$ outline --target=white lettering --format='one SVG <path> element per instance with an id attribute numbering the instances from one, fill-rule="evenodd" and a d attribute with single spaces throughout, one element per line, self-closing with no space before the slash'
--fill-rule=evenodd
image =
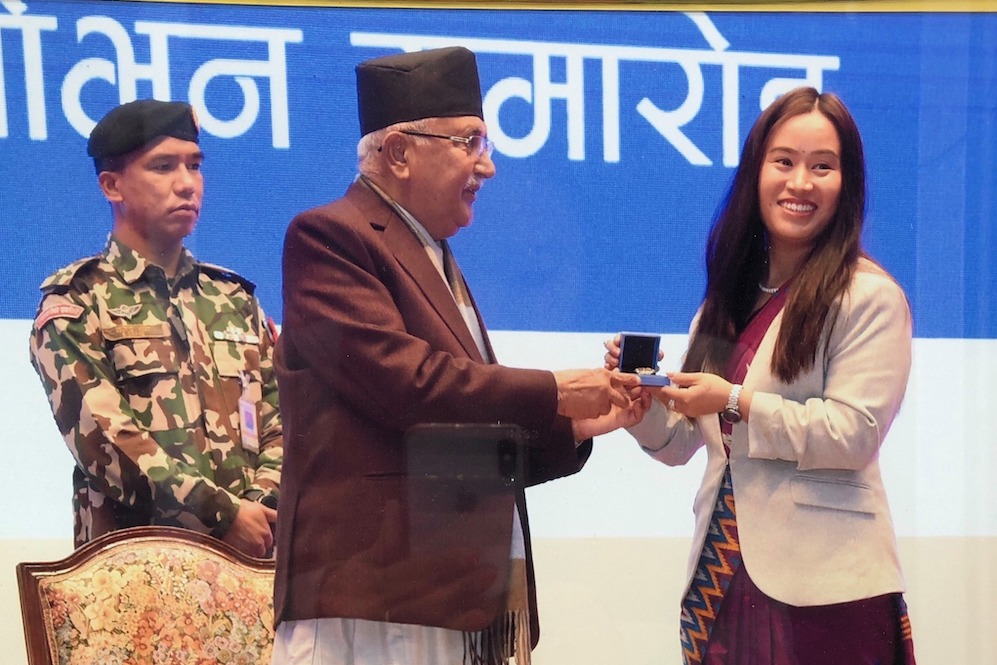
<path id="1" fill-rule="evenodd" d="M 0 14 L 0 138 L 7 138 L 9 134 L 6 81 L 2 37 L 4 29 L 21 31 L 24 66 L 24 76 L 29 137 L 33 140 L 47 140 L 47 129 L 41 37 L 41 31 L 53 31 L 57 29 L 57 19 L 52 16 L 26 16 L 27 6 L 22 2 L 14 0 L 3 0 L 2 5 L 10 14 Z"/>
<path id="2" fill-rule="evenodd" d="M 149 35 L 154 48 L 166 53 L 168 36 L 188 38 L 239 41 L 258 41 L 267 43 L 268 57 L 264 60 L 213 59 L 206 62 L 193 74 L 189 88 L 189 100 L 196 108 L 204 130 L 223 138 L 230 138 L 243 134 L 256 122 L 260 107 L 260 96 L 255 77 L 268 79 L 272 141 L 274 148 L 289 148 L 290 142 L 286 50 L 286 43 L 300 43 L 303 39 L 302 30 L 171 23 L 136 22 L 136 33 Z M 227 121 L 216 118 L 207 107 L 205 91 L 212 79 L 220 76 L 232 76 L 243 92 L 243 107 L 235 118 Z"/>
<path id="3" fill-rule="evenodd" d="M 480 54 L 524 55 L 532 58 L 532 79 L 510 76 L 499 80 L 486 91 L 483 102 L 484 116 L 498 151 L 513 157 L 527 157 L 537 153 L 548 141 L 552 127 L 552 100 L 565 100 L 568 156 L 572 160 L 585 160 L 585 87 L 583 63 L 586 58 L 601 60 L 603 160 L 611 163 L 620 161 L 620 62 L 674 63 L 679 65 L 687 80 L 688 92 L 684 101 L 675 109 L 663 110 L 645 96 L 634 109 L 692 165 L 709 166 L 714 162 L 682 131 L 701 111 L 705 93 L 704 65 L 720 65 L 722 84 L 722 158 L 725 166 L 736 166 L 739 153 L 740 68 L 803 69 L 802 78 L 780 77 L 770 79 L 759 93 L 759 107 L 764 108 L 779 95 L 794 87 L 806 84 L 821 89 L 825 70 L 836 70 L 840 65 L 838 56 L 826 56 L 730 51 L 728 42 L 703 12 L 690 12 L 685 14 L 699 30 L 710 49 L 688 49 L 603 45 L 359 32 L 350 33 L 353 46 L 397 48 L 407 52 L 460 44 Z M 515 138 L 503 129 L 499 120 L 501 107 L 513 99 L 534 106 L 533 126 L 525 136 Z M 566 80 L 556 83 L 551 80 L 551 63 L 553 58 L 564 58 Z"/>
<path id="4" fill-rule="evenodd" d="M 288 148 L 290 144 L 286 44 L 302 42 L 303 32 L 295 29 L 260 28 L 176 23 L 135 22 L 135 34 L 148 35 L 150 46 L 150 62 L 137 63 L 130 35 L 120 23 L 108 17 L 90 16 L 77 21 L 77 37 L 80 42 L 89 35 L 99 33 L 108 38 L 115 49 L 115 61 L 102 58 L 86 58 L 75 64 L 64 79 L 62 89 L 62 105 L 68 121 L 83 136 L 88 136 L 97 122 L 82 109 L 82 89 L 91 81 L 100 80 L 117 86 L 121 103 L 137 99 L 139 80 L 152 81 L 152 97 L 164 100 L 172 99 L 169 50 L 171 37 L 209 40 L 258 41 L 267 43 L 268 56 L 265 60 L 215 59 L 206 61 L 194 72 L 189 83 L 187 98 L 194 107 L 205 131 L 223 138 L 241 136 L 257 122 L 261 105 L 256 78 L 268 79 L 272 143 L 274 148 Z M 211 81 L 220 76 L 232 76 L 242 92 L 242 108 L 234 119 L 224 120 L 213 115 L 207 105 L 206 90 Z"/>

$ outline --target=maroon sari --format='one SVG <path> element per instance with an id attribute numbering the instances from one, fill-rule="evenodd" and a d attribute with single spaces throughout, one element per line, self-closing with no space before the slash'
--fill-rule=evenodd
<path id="1" fill-rule="evenodd" d="M 728 464 L 718 495 L 707 536 L 693 580 L 682 604 L 681 632 L 683 660 L 686 665 L 897 665 L 915 665 L 909 619 L 902 594 L 897 593 L 831 605 L 796 607 L 771 599 L 757 588 L 741 560 L 737 534 L 736 509 Z M 785 286 L 753 316 L 739 338 L 725 371 L 726 378 L 733 383 L 741 383 L 764 335 L 785 303 L 788 290 Z M 721 420 L 726 449 L 733 426 Z"/>

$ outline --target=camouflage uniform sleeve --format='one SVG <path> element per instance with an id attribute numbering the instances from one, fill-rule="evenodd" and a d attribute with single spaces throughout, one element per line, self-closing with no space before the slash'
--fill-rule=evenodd
<path id="1" fill-rule="evenodd" d="M 279 409 L 277 381 L 273 365 L 273 355 L 276 330 L 270 327 L 269 320 L 257 301 L 257 320 L 259 324 L 258 336 L 260 340 L 260 367 L 263 383 L 262 387 L 260 452 L 249 492 L 253 494 L 276 495 L 279 490 L 283 451 L 282 438 L 282 427 Z"/>
<path id="2" fill-rule="evenodd" d="M 199 472 L 196 466 L 169 455 L 141 425 L 127 399 L 116 386 L 114 365 L 105 347 L 94 302 L 87 294 L 74 291 L 48 290 L 43 298 L 30 338 L 31 361 L 45 389 L 56 423 L 79 467 L 95 490 L 126 506 L 151 505 L 153 523 L 173 524 L 222 537 L 231 524 L 239 507 L 239 498 L 218 486 Z"/>

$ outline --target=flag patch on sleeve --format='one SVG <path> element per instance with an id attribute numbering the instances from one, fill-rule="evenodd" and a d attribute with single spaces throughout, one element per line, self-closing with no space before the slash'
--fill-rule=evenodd
<path id="1" fill-rule="evenodd" d="M 66 303 L 62 303 L 48 307 L 41 311 L 36 318 L 34 322 L 34 329 L 39 330 L 50 321 L 59 318 L 76 319 L 80 317 L 84 311 L 83 307 L 79 305 Z"/>

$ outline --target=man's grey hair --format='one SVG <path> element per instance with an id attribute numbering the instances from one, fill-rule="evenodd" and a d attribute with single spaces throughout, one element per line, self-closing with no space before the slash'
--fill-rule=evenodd
<path id="1" fill-rule="evenodd" d="M 386 135 L 393 131 L 411 131 L 426 132 L 430 131 L 429 119 L 421 119 L 390 125 L 384 128 L 368 133 L 361 138 L 357 146 L 358 166 L 358 172 L 362 175 L 369 177 L 376 177 L 384 175 L 381 171 L 382 163 L 379 156 Z M 428 141 L 428 138 L 415 136 L 413 139 L 417 141 Z"/>

